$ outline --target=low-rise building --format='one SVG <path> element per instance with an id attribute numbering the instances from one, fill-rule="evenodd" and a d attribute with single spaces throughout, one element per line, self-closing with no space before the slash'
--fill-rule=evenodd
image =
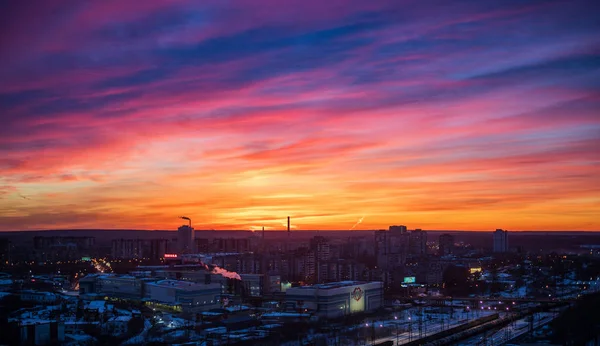
<path id="1" fill-rule="evenodd" d="M 9 290 L 11 289 L 13 285 L 13 281 L 12 279 L 8 279 L 0 278 L 0 292 Z"/>
<path id="2" fill-rule="evenodd" d="M 193 312 L 214 309 L 220 307 L 221 288 L 221 284 L 205 284 L 174 280 L 161 280 L 156 282 L 146 283 L 146 299 L 152 302 L 171 307 L 176 310 Z"/>
<path id="3" fill-rule="evenodd" d="M 141 279 L 128 275 L 100 275 L 97 280 L 98 292 L 107 296 L 128 299 L 142 299 L 142 291 L 143 285 Z"/>
<path id="4" fill-rule="evenodd" d="M 64 330 L 65 334 L 83 334 L 85 330 L 95 329 L 99 328 L 99 322 L 97 321 L 65 321 L 64 324 Z"/>
<path id="5" fill-rule="evenodd" d="M 80 296 L 83 296 L 97 293 L 97 286 L 96 282 L 97 278 L 98 275 L 94 274 L 90 274 L 92 275 L 87 275 L 80 279 L 78 283 L 79 283 L 79 292 Z"/>
<path id="6" fill-rule="evenodd" d="M 97 295 L 125 299 L 141 299 L 143 295 L 143 280 L 129 275 L 118 275 L 105 274 L 101 275 L 89 275 L 83 278 L 79 282 L 79 291 L 81 296 L 90 295 Z"/>
<path id="7" fill-rule="evenodd" d="M 240 285 L 240 292 L 243 296 L 260 297 L 266 294 L 277 292 L 281 292 L 281 281 L 280 276 L 275 275 L 253 274 L 241 274 L 241 281 L 235 279 L 234 284 Z"/>
<path id="8" fill-rule="evenodd" d="M 25 345 L 39 345 L 58 344 L 62 343 L 65 339 L 64 324 L 61 322 L 46 320 L 31 319 L 29 320 L 22 320 L 18 321 L 18 332 L 20 344 Z"/>
<path id="9" fill-rule="evenodd" d="M 340 282 L 288 288 L 286 291 L 286 307 L 301 311 L 312 312 L 321 317 L 328 318 L 335 318 L 357 313 L 372 312 L 383 306 L 383 282 L 367 282 L 343 281 Z"/>
<path id="10" fill-rule="evenodd" d="M 58 296 L 54 293 L 48 292 L 29 290 L 24 290 L 20 292 L 21 301 L 25 301 L 39 303 L 46 303 L 48 304 L 56 302 L 58 300 Z"/>
<path id="11" fill-rule="evenodd" d="M 128 333 L 128 326 L 133 316 L 116 316 L 111 318 L 105 323 L 104 327 L 105 331 L 112 335 L 122 335 Z"/>
<path id="12" fill-rule="evenodd" d="M 88 302 L 84 308 L 84 319 L 87 321 L 100 321 L 108 310 L 109 310 L 106 304 L 106 301 L 102 300 L 96 300 Z"/>

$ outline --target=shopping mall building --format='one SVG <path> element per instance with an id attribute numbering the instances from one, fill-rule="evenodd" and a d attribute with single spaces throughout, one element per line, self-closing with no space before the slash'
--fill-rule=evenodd
<path id="1" fill-rule="evenodd" d="M 288 288 L 286 292 L 285 304 L 286 308 L 304 312 L 314 312 L 317 316 L 325 318 L 337 318 L 352 314 L 366 312 L 373 312 L 383 306 L 383 282 L 367 282 L 344 281 L 338 282 Z"/>

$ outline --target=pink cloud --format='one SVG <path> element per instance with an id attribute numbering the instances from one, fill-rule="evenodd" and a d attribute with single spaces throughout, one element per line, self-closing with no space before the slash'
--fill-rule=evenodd
<path id="1" fill-rule="evenodd" d="M 172 215 L 184 210 L 206 220 L 206 226 L 239 228 L 264 223 L 276 228 L 280 218 L 295 210 L 307 228 L 337 228 L 367 211 L 378 217 L 370 225 L 383 228 L 403 211 L 407 219 L 434 227 L 480 229 L 516 214 L 514 227 L 536 229 L 535 218 L 565 208 L 565 216 L 555 216 L 555 227 L 566 227 L 574 221 L 590 230 L 600 226 L 590 215 L 597 211 L 598 161 L 598 95 L 593 87 L 598 76 L 594 36 L 584 28 L 595 18 L 568 2 L 515 7 L 506 4 L 458 3 L 439 8 L 418 2 L 310 1 L 242 1 L 236 2 L 148 1 L 120 4 L 104 1 L 67 4 L 49 1 L 37 7 L 15 7 L 3 28 L 1 51 L 10 53 L 0 71 L 4 83 L 0 88 L 0 210 L 18 211 L 21 216 L 0 215 L 0 225 L 7 228 L 104 227 L 171 227 Z M 15 192 L 28 190 L 39 195 L 35 204 L 14 204 Z"/>

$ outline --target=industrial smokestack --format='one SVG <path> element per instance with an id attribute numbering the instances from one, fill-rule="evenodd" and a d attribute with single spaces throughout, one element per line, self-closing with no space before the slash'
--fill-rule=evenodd
<path id="1" fill-rule="evenodd" d="M 287 220 L 287 226 L 288 236 L 290 232 L 290 218 L 288 215 Z"/>
<path id="2" fill-rule="evenodd" d="M 191 220 L 190 218 L 185 216 L 181 216 L 180 218 L 186 220 L 190 221 L 189 222 L 189 227 L 191 227 Z"/>
<path id="3" fill-rule="evenodd" d="M 264 241 L 265 233 L 265 229 L 263 225 L 262 227 L 262 238 Z"/>

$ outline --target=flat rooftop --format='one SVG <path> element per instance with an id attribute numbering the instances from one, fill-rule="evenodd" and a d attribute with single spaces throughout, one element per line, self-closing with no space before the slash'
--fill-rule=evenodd
<path id="1" fill-rule="evenodd" d="M 308 286 L 291 287 L 294 289 L 333 289 L 345 287 L 349 287 L 366 284 L 373 283 L 375 282 L 355 281 L 341 281 L 339 282 L 334 282 L 321 284 L 307 285 Z"/>
<path id="2" fill-rule="evenodd" d="M 220 284 L 208 284 L 194 283 L 186 281 L 174 280 L 162 280 L 150 283 L 146 284 L 148 285 L 163 287 L 172 287 L 177 289 L 184 290 L 192 291 L 199 290 L 216 287 L 217 285 L 220 289 Z"/>

